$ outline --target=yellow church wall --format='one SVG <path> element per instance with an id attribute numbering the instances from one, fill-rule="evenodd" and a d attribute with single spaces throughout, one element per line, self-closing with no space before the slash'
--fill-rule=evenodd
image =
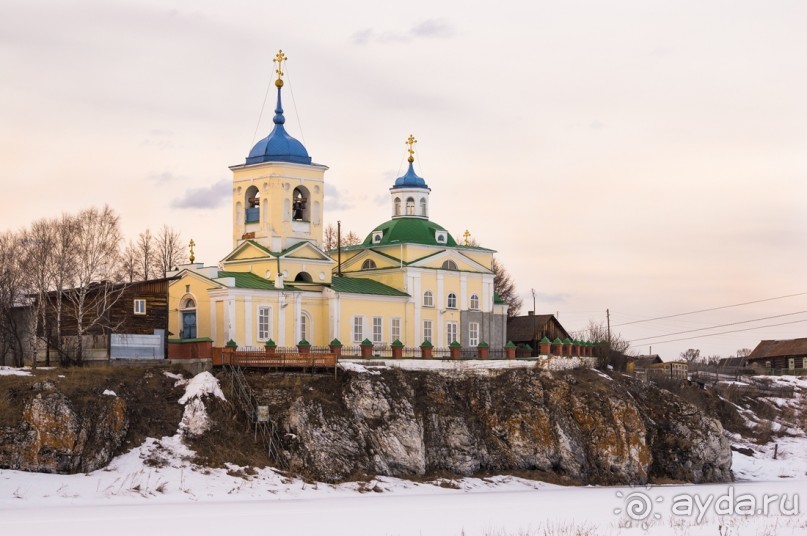
<path id="1" fill-rule="evenodd" d="M 180 333 L 182 329 L 182 306 L 188 297 L 193 298 L 196 306 L 197 337 L 210 337 L 210 308 L 211 304 L 208 291 L 215 284 L 208 280 L 187 273 L 180 279 L 169 284 L 169 330 L 171 334 L 168 338 L 180 338 Z"/>
<path id="2" fill-rule="evenodd" d="M 358 316 L 363 318 L 363 328 L 362 339 L 366 338 L 373 341 L 373 317 L 382 317 L 382 344 L 391 344 L 391 318 L 401 318 L 401 335 L 405 338 L 406 305 L 406 297 L 396 298 L 387 296 L 353 295 L 342 294 L 339 299 L 340 325 L 337 338 L 345 345 L 357 345 L 361 340 L 354 340 L 353 334 L 354 318 Z M 411 322 L 411 315 L 408 320 Z"/>
<path id="3" fill-rule="evenodd" d="M 469 258 L 485 267 L 485 268 L 490 270 L 493 256 L 493 253 L 484 251 L 474 250 L 468 249 L 464 249 L 460 252 Z"/>

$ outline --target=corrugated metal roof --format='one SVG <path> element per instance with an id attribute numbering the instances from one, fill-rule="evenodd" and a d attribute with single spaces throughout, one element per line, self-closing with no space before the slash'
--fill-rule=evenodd
<path id="1" fill-rule="evenodd" d="M 748 357 L 748 360 L 764 359 L 764 358 L 788 356 L 807 356 L 807 338 L 797 338 L 799 339 L 781 340 L 765 340 L 761 341 Z"/>

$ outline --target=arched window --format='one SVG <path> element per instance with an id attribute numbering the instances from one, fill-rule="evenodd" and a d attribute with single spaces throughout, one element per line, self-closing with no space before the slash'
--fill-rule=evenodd
<path id="1" fill-rule="evenodd" d="M 377 267 L 376 263 L 371 259 L 366 259 L 363 263 L 361 267 L 362 270 L 365 270 L 376 269 Z"/>
<path id="2" fill-rule="evenodd" d="M 298 186 L 293 190 L 292 199 L 292 221 L 301 221 L 310 222 L 310 203 L 309 205 L 310 196 L 308 190 L 303 186 Z"/>
<path id="3" fill-rule="evenodd" d="M 415 215 L 415 203 L 414 198 L 410 197 L 406 199 L 406 215 Z"/>
<path id="4" fill-rule="evenodd" d="M 181 305 L 180 312 L 181 320 L 180 339 L 193 339 L 197 338 L 197 329 L 196 306 L 194 298 L 190 297 L 186 297 L 181 300 Z"/>
<path id="5" fill-rule="evenodd" d="M 479 308 L 479 298 L 477 294 L 472 294 L 470 297 L 470 309 L 474 310 L 478 310 Z"/>
<path id="6" fill-rule="evenodd" d="M 420 215 L 426 217 L 427 215 L 427 208 L 426 199 L 421 197 L 420 202 Z"/>
<path id="7" fill-rule="evenodd" d="M 452 260 L 445 260 L 442 265 L 442 269 L 449 270 L 457 270 L 458 268 L 456 263 Z"/>
<path id="8" fill-rule="evenodd" d="M 452 309 L 456 309 L 457 307 L 457 299 L 456 294 L 452 292 L 448 294 L 447 299 L 447 307 Z"/>
<path id="9" fill-rule="evenodd" d="M 310 283 L 314 281 L 311 275 L 306 272 L 303 271 L 298 273 L 295 278 L 295 282 L 306 282 Z"/>
<path id="10" fill-rule="evenodd" d="M 424 294 L 423 297 L 423 306 L 426 307 L 433 307 L 434 305 L 433 300 L 433 296 L 432 292 L 427 290 Z"/>
<path id="11" fill-rule="evenodd" d="M 253 185 L 248 188 L 245 193 L 245 223 L 256 223 L 260 221 L 260 201 L 258 188 Z"/>
<path id="12" fill-rule="evenodd" d="M 312 330 L 312 324 L 310 316 L 307 312 L 303 311 L 300 316 L 300 340 L 304 340 L 310 342 L 313 335 Z"/>
<path id="13" fill-rule="evenodd" d="M 394 200 L 394 215 L 396 216 L 400 216 L 401 214 L 401 199 L 397 196 Z"/>

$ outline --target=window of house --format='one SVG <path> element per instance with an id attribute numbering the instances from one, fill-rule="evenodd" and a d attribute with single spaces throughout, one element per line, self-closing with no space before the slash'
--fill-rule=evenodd
<path id="1" fill-rule="evenodd" d="M 446 345 L 449 345 L 454 342 L 458 340 L 458 324 L 455 322 L 447 322 L 446 327 Z"/>
<path id="2" fill-rule="evenodd" d="M 380 344 L 383 339 L 383 333 L 382 328 L 383 326 L 382 321 L 382 317 L 373 317 L 372 322 L 372 342 L 375 344 Z"/>
<path id="3" fill-rule="evenodd" d="M 423 340 L 430 342 L 432 341 L 432 320 L 423 320 Z"/>
<path id="4" fill-rule="evenodd" d="M 452 260 L 445 260 L 442 265 L 442 269 L 449 270 L 457 270 L 458 268 L 457 264 Z"/>
<path id="5" fill-rule="evenodd" d="M 793 369 L 795 369 L 795 358 L 792 358 L 792 357 L 788 359 L 788 368 L 792 370 Z"/>
<path id="6" fill-rule="evenodd" d="M 427 290 L 424 294 L 423 299 L 423 306 L 426 307 L 433 307 L 434 305 L 433 300 L 433 296 L 432 292 Z"/>
<path id="7" fill-rule="evenodd" d="M 396 216 L 400 216 L 401 214 L 401 199 L 396 197 L 394 201 L 394 215 Z"/>
<path id="8" fill-rule="evenodd" d="M 354 316 L 353 321 L 353 341 L 358 343 L 362 342 L 364 338 L 363 333 L 363 316 Z"/>
<path id="9" fill-rule="evenodd" d="M 447 232 L 445 231 L 436 231 L 435 234 L 435 239 L 437 243 L 439 243 L 443 244 L 447 243 Z"/>
<path id="10" fill-rule="evenodd" d="M 469 344 L 472 348 L 478 346 L 479 342 L 479 323 L 475 322 L 471 322 L 468 326 Z"/>
<path id="11" fill-rule="evenodd" d="M 401 318 L 391 318 L 391 336 L 390 340 L 394 342 L 396 340 L 400 340 L 401 334 Z"/>
<path id="12" fill-rule="evenodd" d="M 456 294 L 452 292 L 448 294 L 447 299 L 447 307 L 452 309 L 456 309 L 457 307 L 457 299 Z"/>
<path id="13" fill-rule="evenodd" d="M 427 206 L 425 198 L 421 198 L 420 201 L 420 214 L 425 217 L 427 216 Z"/>
<path id="14" fill-rule="evenodd" d="M 270 332 L 270 317 L 271 311 L 270 307 L 264 306 L 260 306 L 258 309 L 258 340 L 265 341 L 269 339 L 271 335 Z"/>
<path id="15" fill-rule="evenodd" d="M 376 263 L 371 259 L 366 259 L 362 264 L 361 269 L 364 270 L 376 269 L 377 267 Z"/>
<path id="16" fill-rule="evenodd" d="M 383 231 L 373 231 L 372 236 L 372 240 L 373 244 L 380 243 L 383 237 Z"/>
<path id="17" fill-rule="evenodd" d="M 134 314 L 139 315 L 146 315 L 146 299 L 134 299 Z"/>
<path id="18" fill-rule="evenodd" d="M 470 309 L 474 310 L 478 310 L 479 308 L 479 299 L 478 295 L 474 294 L 472 294 L 470 298 Z"/>

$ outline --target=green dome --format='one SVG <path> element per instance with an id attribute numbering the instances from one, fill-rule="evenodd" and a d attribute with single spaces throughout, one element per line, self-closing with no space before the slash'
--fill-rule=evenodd
<path id="1" fill-rule="evenodd" d="M 400 217 L 388 221 L 376 227 L 365 239 L 361 245 L 366 246 L 384 245 L 396 243 L 411 243 L 442 246 L 457 246 L 455 239 L 440 225 L 423 218 Z M 436 231 L 444 231 L 446 235 L 445 242 L 437 242 Z M 373 234 L 380 230 L 383 234 L 380 240 L 373 241 Z"/>

